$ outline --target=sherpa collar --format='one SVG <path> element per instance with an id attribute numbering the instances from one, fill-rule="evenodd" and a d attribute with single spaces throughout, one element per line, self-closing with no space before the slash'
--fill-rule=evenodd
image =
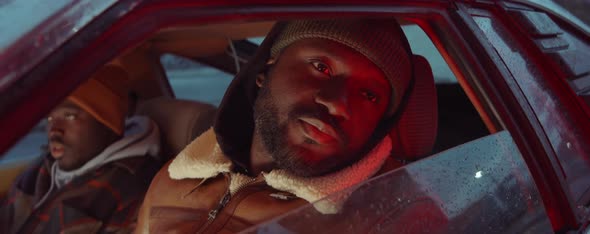
<path id="1" fill-rule="evenodd" d="M 337 213 L 348 196 L 348 192 L 338 196 L 327 196 L 336 192 L 341 191 L 365 181 L 379 171 L 389 155 L 392 147 L 390 137 L 386 136 L 367 156 L 352 165 L 333 173 L 318 177 L 302 177 L 294 175 L 285 170 L 273 170 L 268 173 L 263 173 L 265 181 L 271 188 L 291 193 L 313 204 L 316 210 L 324 214 L 332 214 Z M 237 173 L 231 172 L 232 166 L 231 160 L 224 155 L 217 143 L 214 131 L 210 129 L 187 145 L 171 163 L 168 169 L 170 178 L 178 180 L 183 179 L 204 179 L 214 177 L 221 173 L 230 173 L 231 177 L 230 186 L 230 192 L 233 193 L 235 188 L 249 180 L 247 176 Z M 321 198 L 327 198 L 318 202 Z"/>

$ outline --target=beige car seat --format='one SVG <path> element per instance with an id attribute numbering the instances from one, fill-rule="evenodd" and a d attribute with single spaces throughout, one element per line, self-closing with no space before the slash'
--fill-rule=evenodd
<path id="1" fill-rule="evenodd" d="M 154 120 L 159 127 L 161 136 L 161 156 L 165 162 L 173 158 L 188 144 L 202 133 L 212 127 L 217 112 L 217 108 L 209 104 L 194 101 L 184 100 L 179 100 L 168 97 L 158 97 L 140 104 L 136 114 L 147 116 Z"/>

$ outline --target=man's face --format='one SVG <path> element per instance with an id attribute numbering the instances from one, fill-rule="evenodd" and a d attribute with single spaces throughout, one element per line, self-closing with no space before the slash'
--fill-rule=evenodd
<path id="1" fill-rule="evenodd" d="M 381 70 L 363 55 L 344 45 L 326 39 L 305 39 L 294 43 L 283 50 L 278 59 L 270 61 L 274 64 L 263 81 L 257 79 L 257 84 L 261 87 L 254 108 L 255 127 L 266 149 L 271 155 L 276 165 L 301 176 L 313 176 L 325 174 L 346 166 L 358 160 L 362 151 L 387 109 L 391 94 L 391 87 Z"/>
<path id="2" fill-rule="evenodd" d="M 49 150 L 51 155 L 57 162 L 60 168 L 67 171 L 77 169 L 104 150 L 114 140 L 115 133 L 99 122 L 91 115 L 73 103 L 67 100 L 51 111 L 48 117 L 48 121 L 47 130 L 49 142 Z"/>

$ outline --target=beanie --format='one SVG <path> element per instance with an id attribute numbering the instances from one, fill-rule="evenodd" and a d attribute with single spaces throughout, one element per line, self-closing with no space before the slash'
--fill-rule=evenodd
<path id="1" fill-rule="evenodd" d="M 334 41 L 349 47 L 361 54 L 375 64 L 384 74 L 390 83 L 392 92 L 386 116 L 391 116 L 398 108 L 411 79 L 412 75 L 411 51 L 407 40 L 400 26 L 395 19 L 376 19 L 316 20 L 300 20 L 289 22 L 271 47 L 271 57 L 276 58 L 284 48 L 295 42 L 303 39 L 318 38 Z"/>
<path id="2" fill-rule="evenodd" d="M 124 129 L 125 116 L 127 115 L 128 103 L 128 96 L 126 90 L 125 83 L 129 77 L 126 71 L 119 67 L 114 65 L 106 65 L 99 70 L 88 80 L 77 88 L 67 99 L 71 101 L 92 116 L 98 121 L 115 132 L 116 134 L 121 135 Z"/>

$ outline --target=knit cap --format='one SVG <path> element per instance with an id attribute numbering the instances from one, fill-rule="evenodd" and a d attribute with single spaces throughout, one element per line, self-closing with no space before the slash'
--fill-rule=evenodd
<path id="1" fill-rule="evenodd" d="M 128 79 L 128 75 L 126 71 L 119 67 L 114 65 L 106 65 L 99 70 L 88 80 L 77 88 L 67 99 L 71 101 L 82 109 L 90 114 L 98 121 L 119 135 L 123 133 L 125 117 L 127 113 L 128 105 L 128 96 L 126 90 L 125 84 Z"/>
<path id="2" fill-rule="evenodd" d="M 398 108 L 410 81 L 412 76 L 411 51 L 407 40 L 400 26 L 395 19 L 349 19 L 341 20 L 298 20 L 289 22 L 271 47 L 271 57 L 277 58 L 283 49 L 295 42 L 304 39 L 318 38 L 331 40 L 349 47 L 363 55 L 375 64 L 384 74 L 391 86 L 392 93 L 391 98 L 386 116 L 391 116 Z"/>

